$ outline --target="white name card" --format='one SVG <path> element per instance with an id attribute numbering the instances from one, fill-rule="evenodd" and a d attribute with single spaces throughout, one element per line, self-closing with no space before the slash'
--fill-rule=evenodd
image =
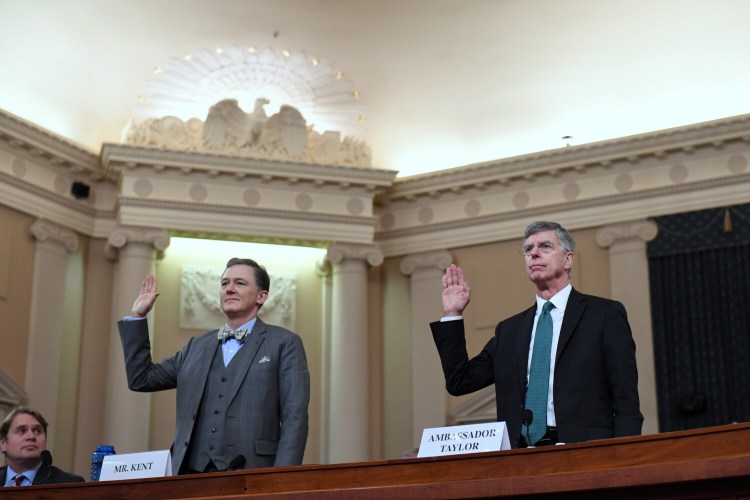
<path id="1" fill-rule="evenodd" d="M 157 477 L 172 476 L 171 458 L 169 450 L 156 451 L 125 454 L 108 455 L 104 458 L 100 477 L 100 481 L 113 480 L 133 479 Z"/>
<path id="2" fill-rule="evenodd" d="M 424 429 L 420 447 L 417 457 L 430 457 L 482 452 L 506 450 L 510 450 L 510 445 L 505 422 L 487 423 Z"/>

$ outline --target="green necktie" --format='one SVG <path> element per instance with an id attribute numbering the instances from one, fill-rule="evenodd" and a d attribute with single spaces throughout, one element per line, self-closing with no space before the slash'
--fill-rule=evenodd
<path id="1" fill-rule="evenodd" d="M 550 302 L 546 302 L 537 323 L 526 397 L 526 403 L 525 407 L 533 412 L 533 418 L 528 430 L 530 445 L 537 443 L 546 433 L 547 421 L 546 423 L 550 370 L 550 359 L 553 331 L 552 319 L 549 311 L 555 306 Z"/>

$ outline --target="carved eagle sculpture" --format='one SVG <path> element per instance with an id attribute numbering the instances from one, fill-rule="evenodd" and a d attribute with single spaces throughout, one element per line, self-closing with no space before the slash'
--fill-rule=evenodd
<path id="1" fill-rule="evenodd" d="M 207 149 L 215 149 L 240 148 L 252 141 L 252 135 L 247 114 L 240 108 L 236 99 L 224 99 L 210 107 L 203 128 L 202 137 L 203 147 Z"/>
<path id="2" fill-rule="evenodd" d="M 265 98 L 257 98 L 255 102 L 253 111 L 247 115 L 249 126 L 251 143 L 255 145 L 258 141 L 263 127 L 268 119 L 268 117 L 263 106 L 269 104 L 269 100 Z"/>
<path id="3" fill-rule="evenodd" d="M 259 147 L 273 157 L 281 158 L 304 159 L 307 153 L 307 130 L 306 121 L 300 112 L 294 107 L 287 105 L 281 105 L 279 112 L 270 117 L 265 124 L 259 137 Z"/>

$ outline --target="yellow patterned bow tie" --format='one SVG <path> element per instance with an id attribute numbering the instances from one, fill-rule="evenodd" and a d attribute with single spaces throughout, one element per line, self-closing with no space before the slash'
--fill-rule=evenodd
<path id="1" fill-rule="evenodd" d="M 239 329 L 235 331 L 225 325 L 219 329 L 218 334 L 218 339 L 222 341 L 232 337 L 241 342 L 245 339 L 248 334 L 248 329 L 244 327 Z"/>

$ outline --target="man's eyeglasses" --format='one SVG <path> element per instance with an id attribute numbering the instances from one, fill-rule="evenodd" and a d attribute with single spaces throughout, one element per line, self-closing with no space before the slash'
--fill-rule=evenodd
<path id="1" fill-rule="evenodd" d="M 535 247 L 537 247 L 541 253 L 548 254 L 555 250 L 555 246 L 552 242 L 544 241 L 537 244 L 528 244 L 524 246 L 520 252 L 522 255 L 527 256 L 531 255 L 533 252 Z"/>

